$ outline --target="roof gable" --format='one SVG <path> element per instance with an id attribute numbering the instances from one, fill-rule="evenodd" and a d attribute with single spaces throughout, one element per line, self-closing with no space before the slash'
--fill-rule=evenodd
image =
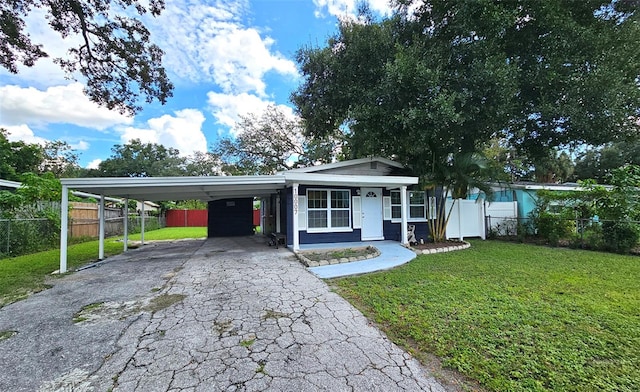
<path id="1" fill-rule="evenodd" d="M 395 168 L 403 168 L 403 165 L 388 159 L 377 157 L 363 158 L 338 162 L 327 164 L 289 170 L 288 172 L 303 173 L 327 174 L 338 175 L 356 175 L 379 176 L 385 176 L 390 174 Z"/>

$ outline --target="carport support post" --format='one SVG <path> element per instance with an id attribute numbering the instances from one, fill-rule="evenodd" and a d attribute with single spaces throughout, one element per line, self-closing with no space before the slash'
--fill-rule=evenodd
<path id="1" fill-rule="evenodd" d="M 145 223 L 145 202 L 144 199 L 141 203 L 141 245 L 144 245 L 144 241 Z"/>
<path id="2" fill-rule="evenodd" d="M 98 260 L 104 260 L 104 250 L 105 228 L 105 197 L 101 194 L 100 196 L 98 213 L 99 227 L 99 253 Z"/>
<path id="3" fill-rule="evenodd" d="M 125 253 L 128 249 L 128 205 L 129 199 L 125 197 L 124 214 L 124 219 L 123 223 L 124 231 L 123 246 L 123 250 Z"/>
<path id="4" fill-rule="evenodd" d="M 68 218 L 69 201 L 68 196 L 69 190 L 67 186 L 63 185 L 62 187 L 61 210 L 61 222 L 60 245 L 60 260 L 59 273 L 62 274 L 67 272 L 67 262 Z"/>
<path id="5" fill-rule="evenodd" d="M 292 224 L 293 232 L 293 251 L 295 252 L 299 251 L 299 223 L 298 219 L 299 213 L 299 201 L 298 192 L 299 184 L 295 182 L 292 186 L 293 206 L 293 226 Z"/>
<path id="6" fill-rule="evenodd" d="M 401 186 L 401 190 L 400 194 L 401 198 L 401 243 L 404 245 L 408 245 L 407 220 L 407 186 Z"/>

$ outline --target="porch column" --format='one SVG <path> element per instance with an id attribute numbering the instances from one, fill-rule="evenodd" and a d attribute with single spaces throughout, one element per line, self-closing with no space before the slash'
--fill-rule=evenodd
<path id="1" fill-rule="evenodd" d="M 67 272 L 67 261 L 68 229 L 68 211 L 69 203 L 68 196 L 69 190 L 67 186 L 63 185 L 62 188 L 61 211 L 61 222 L 60 245 L 60 258 L 59 273 L 62 274 Z"/>
<path id="2" fill-rule="evenodd" d="M 293 196 L 293 220 L 292 224 L 293 232 L 293 252 L 299 251 L 299 222 L 298 218 L 299 214 L 299 205 L 298 190 L 299 184 L 295 182 L 292 187 L 293 191 L 292 190 Z"/>
<path id="3" fill-rule="evenodd" d="M 103 261 L 104 257 L 104 250 L 105 228 L 105 200 L 104 195 L 101 194 L 100 197 L 98 209 L 99 241 L 99 252 L 98 259 Z"/>
<path id="4" fill-rule="evenodd" d="M 401 186 L 401 192 L 400 197 L 401 195 L 401 243 L 404 245 L 408 245 L 407 220 L 407 213 L 408 209 L 407 200 L 407 186 Z"/>
<path id="5" fill-rule="evenodd" d="M 124 231 L 123 246 L 123 250 L 125 253 L 128 249 L 128 205 L 129 199 L 125 197 L 124 214 L 124 219 L 123 223 Z"/>
<path id="6" fill-rule="evenodd" d="M 145 222 L 145 203 L 144 199 L 141 203 L 141 245 L 144 245 Z"/>

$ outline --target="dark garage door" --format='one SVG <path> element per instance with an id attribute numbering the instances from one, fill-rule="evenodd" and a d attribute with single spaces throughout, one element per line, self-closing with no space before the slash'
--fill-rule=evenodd
<path id="1" fill-rule="evenodd" d="M 236 198 L 232 199 L 223 199 L 209 202 L 208 207 L 208 237 L 245 236 L 253 234 L 253 198 Z"/>

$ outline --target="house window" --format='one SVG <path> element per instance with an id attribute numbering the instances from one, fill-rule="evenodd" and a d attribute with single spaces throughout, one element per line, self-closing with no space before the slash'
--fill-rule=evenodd
<path id="1" fill-rule="evenodd" d="M 409 191 L 409 219 L 426 219 L 425 210 L 425 192 L 419 192 Z"/>
<path id="2" fill-rule="evenodd" d="M 350 203 L 351 195 L 349 190 L 307 190 L 307 227 L 311 232 L 315 229 L 321 231 L 339 229 L 351 229 L 350 219 L 351 214 Z"/>
<path id="3" fill-rule="evenodd" d="M 401 219 L 401 202 L 400 191 L 391 191 L 391 215 L 392 219 Z"/>
<path id="4" fill-rule="evenodd" d="M 426 220 L 426 207 L 425 192 L 421 191 L 408 191 L 408 220 Z M 400 191 L 391 191 L 391 216 L 392 220 L 400 220 L 402 208 L 401 205 L 401 195 Z"/>

